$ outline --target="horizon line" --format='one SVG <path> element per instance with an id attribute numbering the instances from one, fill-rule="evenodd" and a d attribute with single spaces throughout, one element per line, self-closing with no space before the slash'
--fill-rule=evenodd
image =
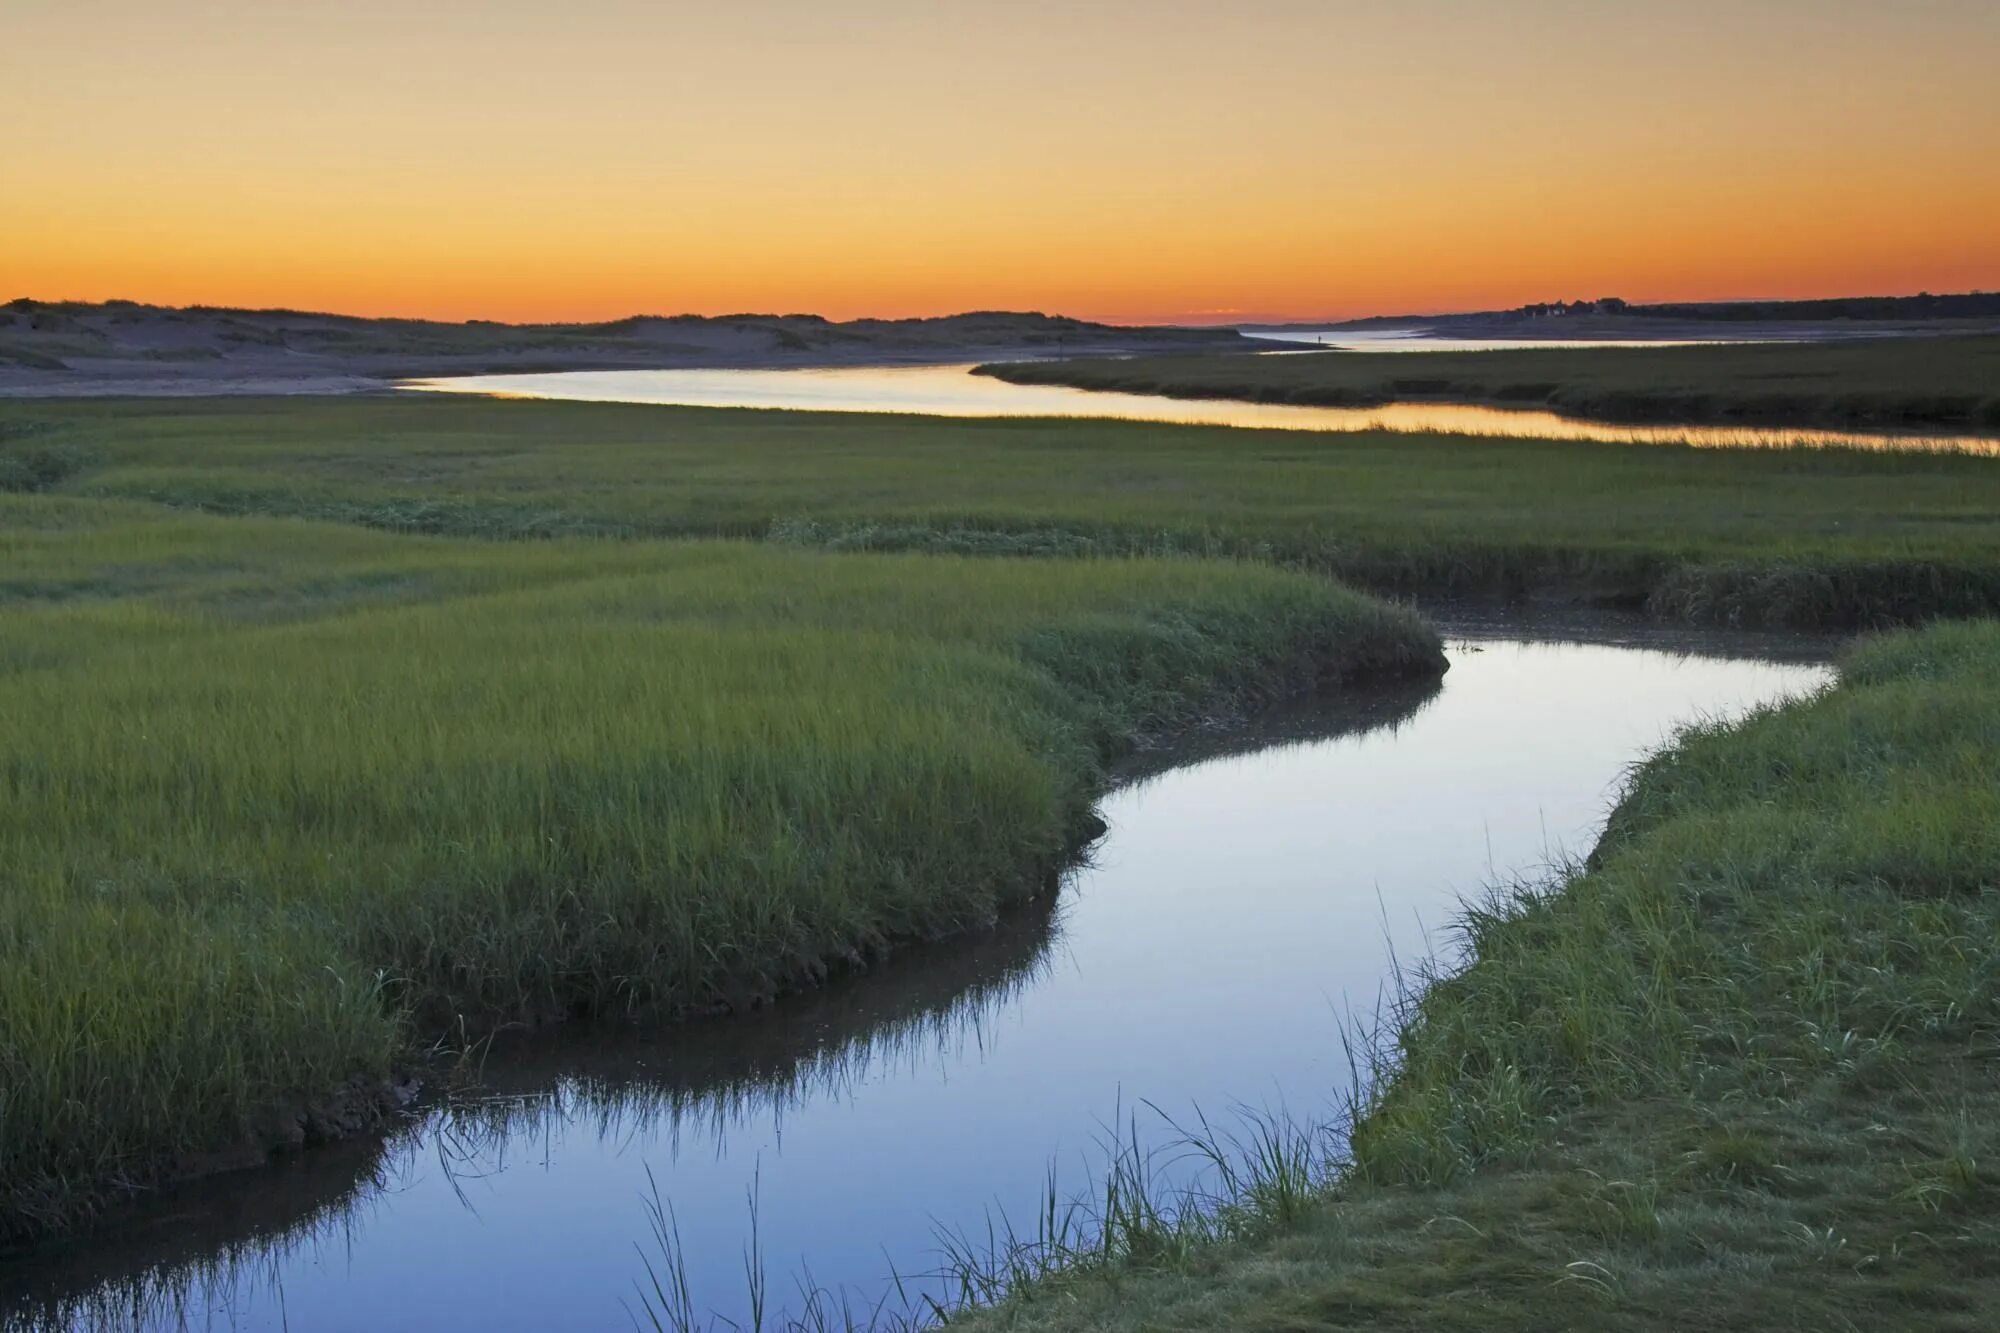
<path id="1" fill-rule="evenodd" d="M 986 315 L 1072 321 L 1111 327 L 1214 327 L 1333 325 L 1373 320 L 1422 320 L 1509 313 L 1541 302 L 1525 302 L 1521 305 L 1388 311 L 1368 314 L 1308 315 L 1250 311 L 1230 312 L 1233 318 L 1216 318 L 1220 311 L 1187 312 L 1152 318 L 1108 318 L 1027 308 L 974 307 L 929 314 L 891 316 L 867 315 L 837 318 L 803 310 L 730 310 L 719 313 L 638 311 L 604 318 L 510 319 L 481 316 L 458 318 L 281 305 L 252 306 L 196 302 L 185 304 L 127 298 L 47 298 L 23 295 L 0 302 L 0 311 L 34 307 L 132 307 L 162 311 L 284 315 L 447 325 L 491 325 L 528 328 L 618 324 L 638 320 L 812 319 L 830 324 L 909 323 Z M 1627 301 L 1635 309 L 1663 306 L 1713 306 L 1968 297 L 2000 294 L 1973 287 L 1964 291 L 1851 292 L 1816 296 L 1741 296 Z M 1591 298 L 1554 298 L 1548 303 L 1618 299 L 1603 296 Z"/>

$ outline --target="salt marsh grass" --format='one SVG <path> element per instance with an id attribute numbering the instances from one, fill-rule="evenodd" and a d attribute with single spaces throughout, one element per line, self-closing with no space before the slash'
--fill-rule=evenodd
<path id="1" fill-rule="evenodd" d="M 1289 690 L 1364 674 L 1436 673 L 1442 661 L 1434 634 L 1413 616 L 1303 576 L 1248 566 L 1180 561 L 1019 562 L 908 556 L 847 557 L 742 543 L 458 542 L 291 521 L 207 518 L 125 503 L 0 495 L 0 878 L 0 1197 L 10 1231 L 67 1218 L 105 1187 L 144 1180 L 215 1151 L 331 1131 L 357 1113 L 330 1095 L 365 1098 L 418 1034 L 580 1014 L 676 1015 L 755 1006 L 898 940 L 963 931 L 1038 893 L 1084 835 L 1104 762 L 1139 739 L 1200 725 Z"/>
<path id="2" fill-rule="evenodd" d="M 217 514 L 304 516 L 407 533 L 541 539 L 576 536 L 768 538 L 838 549 L 1029 555 L 1179 553 L 1247 558 L 1325 573 L 1373 590 L 1425 595 L 1550 593 L 1635 605 L 1681 620 L 1846 629 L 2000 610 L 2000 460 L 1840 449 L 1734 450 L 1394 434 L 1322 435 L 1100 421 L 988 420 L 468 399 L 415 395 L 407 399 L 0 404 L 0 416 L 39 450 L 65 449 L 88 463 L 49 484 L 64 496 L 138 499 Z"/>
<path id="3" fill-rule="evenodd" d="M 347 1129 L 422 1039 L 579 1014 L 663 1016 L 753 1007 L 902 940 L 972 928 L 1038 893 L 1083 836 L 1105 762 L 1135 742 L 1219 720 L 1308 683 L 1438 670 L 1437 640 L 1416 618 L 1283 564 L 1397 590 L 1582 593 L 1692 619 L 1862 625 L 2000 608 L 2000 467 L 1985 459 L 1827 450 L 1740 452 L 1414 437 L 1325 437 L 1084 422 L 984 422 L 429 400 L 0 405 L 0 445 L 28 480 L 0 497 L 0 1231 L 27 1232 L 75 1218 L 108 1195 L 251 1148 Z M 1973 1311 L 1990 1293 L 1991 1099 L 1972 1058 L 1993 1036 L 1999 644 L 1980 624 L 1870 646 L 1827 697 L 1686 738 L 1639 773 L 1593 864 L 1470 915 L 1471 962 L 1392 1014 L 1351 1139 L 1279 1135 L 1191 1209 L 1115 1165 L 1111 1192 L 994 1251 L 957 1250 L 966 1296 L 1003 1327 L 1287 1326 L 1311 1318 L 1449 1326 L 1476 1289 L 1481 1327 L 1545 1327 L 1551 1290 L 1588 1312 L 1694 1309 L 1718 1323 L 1796 1303 L 1924 1299 Z"/>

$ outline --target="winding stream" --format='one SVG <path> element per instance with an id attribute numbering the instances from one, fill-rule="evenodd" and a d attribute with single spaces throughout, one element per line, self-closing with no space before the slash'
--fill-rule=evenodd
<path id="1" fill-rule="evenodd" d="M 1398 970 L 1445 948 L 1458 899 L 1589 849 L 1626 766 L 1689 719 L 1738 713 L 1825 680 L 1822 644 L 1596 625 L 1552 633 L 1448 622 L 1452 668 L 1440 687 L 1367 694 L 1286 710 L 1237 735 L 1175 754 L 1173 767 L 1127 782 L 1102 803 L 1111 832 L 1058 896 L 978 938 L 909 951 L 878 970 L 747 1018 L 636 1034 L 560 1034 L 496 1051 L 455 1094 L 431 1097 L 388 1139 L 334 1146 L 166 1193 L 88 1235 L 0 1258 L 0 1328 L 630 1329 L 654 1250 L 645 1205 L 654 1192 L 672 1211 L 697 1305 L 743 1321 L 752 1197 L 773 1306 L 794 1303 L 798 1273 L 868 1308 L 900 1273 L 914 1294 L 938 1263 L 939 1229 L 980 1237 L 999 1213 L 1029 1224 L 1052 1176 L 1065 1194 L 1089 1184 L 1111 1130 L 1155 1145 L 1172 1136 L 1160 1114 L 1227 1119 L 1240 1106 L 1311 1119 L 1328 1113 L 1350 1077 L 1340 1038 L 1343 1016 L 1371 1013 Z"/>
<path id="2" fill-rule="evenodd" d="M 1185 399 L 1049 385 L 1019 385 L 971 372 L 971 364 L 773 369 L 696 369 L 584 371 L 464 376 L 408 381 L 401 387 L 415 391 L 662 405 L 916 414 L 953 417 L 1077 417 L 1339 433 L 1371 431 L 1459 433 L 1487 437 L 1583 440 L 1628 444 L 1688 444 L 1705 447 L 1746 448 L 1811 443 L 1894 450 L 1934 450 L 2000 455 L 2000 438 L 1992 435 L 1689 425 L 1634 425 L 1588 421 L 1547 411 L 1408 401 L 1361 408 L 1317 407 L 1217 399 Z"/>

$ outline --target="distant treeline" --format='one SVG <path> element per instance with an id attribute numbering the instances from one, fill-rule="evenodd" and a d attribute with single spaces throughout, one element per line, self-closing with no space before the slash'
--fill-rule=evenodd
<path id="1" fill-rule="evenodd" d="M 1925 293 L 1909 296 L 1869 296 L 1820 299 L 1633 304 L 1616 297 L 1527 304 L 1509 309 L 1441 315 L 1385 315 L 1345 321 L 1336 328 L 1478 325 L 1585 316 L 1608 316 L 1717 322 L 1794 322 L 1851 320 L 1897 321 L 2000 319 L 2000 291 L 1940 295 Z"/>
<path id="2" fill-rule="evenodd" d="M 1973 292 L 1963 294 L 1832 298 L 1804 300 L 1745 301 L 1635 305 L 1618 298 L 1529 304 L 1496 314 L 1503 318 L 1548 318 L 1603 314 L 1683 320 L 1722 321 L 1900 320 L 2000 318 L 2000 293 Z"/>
<path id="3" fill-rule="evenodd" d="M 1626 306 L 1624 313 L 1646 317 L 1740 321 L 1856 319 L 1879 320 L 1952 319 L 2000 317 L 2000 293 L 1973 292 L 1964 294 L 1833 298 L 1808 300 L 1667 304 Z"/>

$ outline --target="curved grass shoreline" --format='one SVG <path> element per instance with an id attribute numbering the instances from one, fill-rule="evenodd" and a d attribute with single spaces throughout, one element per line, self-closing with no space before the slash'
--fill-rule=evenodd
<path id="1" fill-rule="evenodd" d="M 2000 624 L 1947 625 L 1859 645 L 1829 691 L 1730 726 L 1695 728 L 1638 769 L 1589 865 L 1474 910 L 1463 923 L 1472 963 L 1409 994 L 1378 1052 L 1380 1080 L 1343 1137 L 1274 1136 L 1279 1149 L 1208 1219 L 1180 1223 L 1127 1196 L 1109 1229 L 1045 1266 L 1034 1256 L 999 1256 L 1024 1274 L 991 1308 L 962 1311 L 952 1327 L 1016 1331 L 1228 1328 L 1232 1330 L 1869 1327 L 1984 1328 L 1999 1297 L 2000 1093 L 1992 1078 L 2000 996 Z M 962 1255 L 975 1294 L 993 1259 Z"/>
<path id="2" fill-rule="evenodd" d="M 422 1038 L 583 1013 L 670 1017 L 755 1006 L 901 941 L 975 928 L 1036 893 L 1086 833 L 1106 763 L 1131 746 L 1228 719 L 1288 692 L 1365 676 L 1439 672 L 1437 635 L 1413 615 L 1297 574 L 1192 561 L 1001 562 L 889 556 L 860 559 L 739 543 L 474 543 L 283 520 L 208 518 L 130 503 L 0 495 L 0 846 L 0 1234 L 19 1236 L 75 1220 L 108 1198 L 188 1169 L 367 1122 L 376 1090 Z"/>
<path id="3" fill-rule="evenodd" d="M 1607 347 L 1380 353 L 1340 351 L 1278 356 L 1236 353 L 992 363 L 973 372 L 1021 385 L 1053 385 L 1191 399 L 1221 399 L 1320 407 L 1363 408 L 1410 400 L 1545 410 L 1612 423 L 1672 422 L 1838 428 L 1948 427 L 1989 432 L 2000 428 L 2000 337 L 1991 334 L 1821 342 L 1670 347 Z"/>

